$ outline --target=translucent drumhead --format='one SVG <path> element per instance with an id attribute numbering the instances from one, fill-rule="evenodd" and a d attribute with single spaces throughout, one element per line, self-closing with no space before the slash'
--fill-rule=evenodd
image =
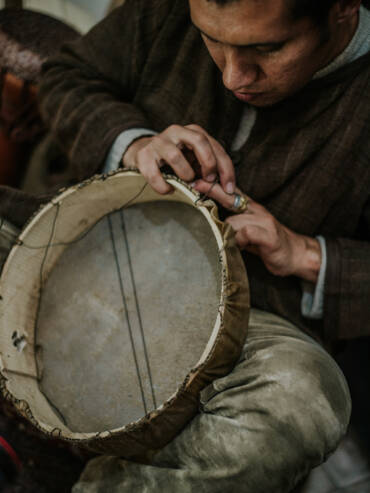
<path id="1" fill-rule="evenodd" d="M 40 388 L 55 412 L 69 429 L 76 432 L 95 432 L 116 429 L 141 418 L 171 397 L 183 382 L 186 375 L 198 362 L 211 335 L 218 313 L 222 275 L 217 242 L 208 221 L 195 207 L 179 202 L 148 202 L 103 216 L 82 238 L 65 248 L 49 275 L 42 291 L 36 326 L 36 345 L 41 348 L 39 360 Z"/>

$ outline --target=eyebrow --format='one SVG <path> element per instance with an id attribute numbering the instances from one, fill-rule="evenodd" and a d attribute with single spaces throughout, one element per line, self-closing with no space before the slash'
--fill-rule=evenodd
<path id="1" fill-rule="evenodd" d="M 288 39 L 284 39 L 284 40 L 263 42 L 259 43 L 253 43 L 245 45 L 235 45 L 235 46 L 252 48 L 256 47 L 271 46 L 275 46 L 282 45 L 288 41 Z M 197 26 L 193 23 L 192 23 L 196 30 L 197 30 L 208 39 L 214 42 L 220 42 L 220 41 L 214 38 L 203 31 Z"/>

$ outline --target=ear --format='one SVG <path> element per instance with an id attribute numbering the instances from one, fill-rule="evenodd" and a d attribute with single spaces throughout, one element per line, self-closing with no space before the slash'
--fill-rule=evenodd
<path id="1" fill-rule="evenodd" d="M 339 0 L 333 5 L 332 9 L 331 14 L 337 23 L 341 23 L 346 22 L 351 18 L 353 18 L 357 15 L 362 2 L 361 0 Z"/>

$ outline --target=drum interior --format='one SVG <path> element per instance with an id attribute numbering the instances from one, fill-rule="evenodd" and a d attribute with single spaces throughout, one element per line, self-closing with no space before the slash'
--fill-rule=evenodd
<path id="1" fill-rule="evenodd" d="M 48 277 L 42 293 L 37 323 L 36 342 L 41 348 L 41 358 L 39 362 L 40 388 L 56 412 L 70 430 L 78 432 L 98 432 L 119 428 L 137 420 L 166 401 L 179 388 L 188 372 L 197 364 L 209 340 L 217 317 L 220 300 L 221 272 L 217 243 L 207 220 L 196 208 L 182 203 L 151 202 L 136 205 L 104 217 L 81 239 L 66 248 Z"/>

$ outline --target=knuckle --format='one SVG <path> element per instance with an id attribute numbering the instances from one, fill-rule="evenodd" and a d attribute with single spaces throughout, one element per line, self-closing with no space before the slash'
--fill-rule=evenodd
<path id="1" fill-rule="evenodd" d="M 247 240 L 248 234 L 248 226 L 244 225 L 241 229 L 240 231 L 242 234 L 245 240 L 246 238 Z"/>
<path id="2" fill-rule="evenodd" d="M 205 164 L 209 166 L 209 167 L 213 167 L 217 165 L 216 157 L 210 148 L 206 148 L 204 152 L 204 156 Z"/>
<path id="3" fill-rule="evenodd" d="M 168 150 L 168 151 L 166 154 L 166 160 L 167 160 L 172 164 L 177 164 L 180 162 L 181 162 L 182 157 L 183 157 L 181 152 L 179 149 L 175 147 Z"/>
<path id="4" fill-rule="evenodd" d="M 194 136 L 194 140 L 197 145 L 204 145 L 209 142 L 208 141 L 208 140 L 204 134 L 202 133 L 197 132 Z"/>
<path id="5" fill-rule="evenodd" d="M 178 132 L 181 128 L 181 126 L 177 124 L 172 124 L 163 132 L 170 133 L 174 133 Z"/>
<path id="6" fill-rule="evenodd" d="M 266 224 L 271 232 L 275 232 L 277 228 L 277 224 L 275 219 L 272 215 L 268 214 L 267 213 L 266 220 Z"/>
<path id="7" fill-rule="evenodd" d="M 143 147 L 145 148 L 140 149 L 137 154 L 137 160 L 138 164 L 140 164 L 148 158 L 149 156 L 150 151 L 148 147 Z"/>
<path id="8" fill-rule="evenodd" d="M 152 143 L 154 147 L 157 147 L 163 143 L 162 134 L 157 134 L 159 135 L 155 135 L 152 140 Z"/>
<path id="9" fill-rule="evenodd" d="M 199 131 L 203 132 L 204 131 L 202 127 L 200 125 L 196 124 L 190 124 L 186 126 L 188 127 L 187 128 L 191 129 L 192 130 Z"/>

